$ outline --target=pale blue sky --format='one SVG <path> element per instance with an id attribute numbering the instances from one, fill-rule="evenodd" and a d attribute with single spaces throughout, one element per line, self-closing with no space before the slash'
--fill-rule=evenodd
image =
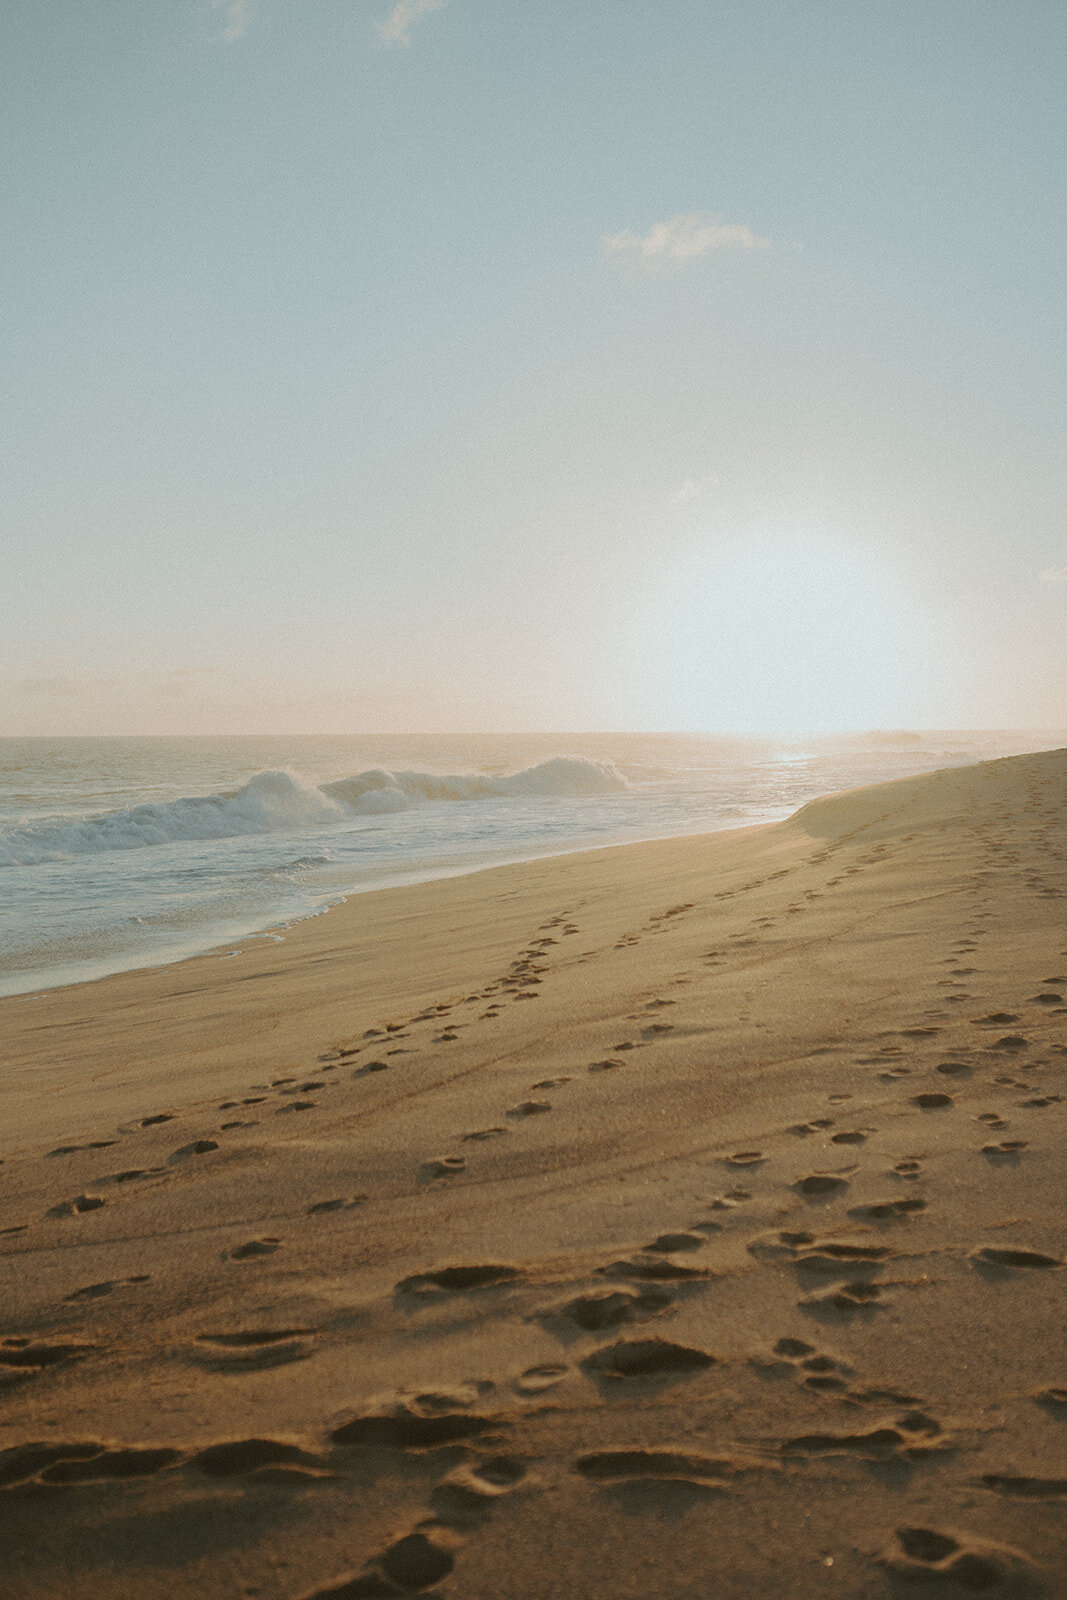
<path id="1" fill-rule="evenodd" d="M 1067 631 L 1065 232 L 1067 13 L 1057 0 L 582 0 L 408 0 L 6 0 L 0 16 L 4 316 L 0 336 L 9 399 L 0 467 L 4 583 L 0 604 L 0 733 L 647 728 L 773 731 L 836 726 L 1064 726 Z"/>

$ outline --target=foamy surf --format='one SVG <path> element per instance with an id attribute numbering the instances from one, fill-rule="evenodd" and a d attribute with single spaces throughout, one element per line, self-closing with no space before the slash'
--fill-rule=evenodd
<path id="1" fill-rule="evenodd" d="M 467 801 L 490 797 L 586 798 L 624 792 L 629 785 L 613 765 L 581 758 L 557 757 L 511 774 L 437 774 L 429 772 L 371 769 L 341 780 L 315 786 L 289 770 L 262 770 L 234 791 L 125 808 L 80 818 L 50 817 L 0 830 L 0 866 L 32 866 L 91 853 L 149 848 L 184 841 L 204 841 L 341 826 L 349 819 L 402 812 L 418 804 L 436 801 Z"/>

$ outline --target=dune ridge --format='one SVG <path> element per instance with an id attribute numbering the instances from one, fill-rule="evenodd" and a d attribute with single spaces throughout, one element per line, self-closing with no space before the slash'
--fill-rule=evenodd
<path id="1" fill-rule="evenodd" d="M 335 1600 L 427 1593 L 455 1600 L 747 1596 L 1057 1595 L 1066 1591 L 1067 1369 L 1063 1344 L 1063 1162 L 1067 1057 L 1067 750 L 948 770 L 813 801 L 783 824 L 594 851 L 359 897 L 270 943 L 0 1004 L 5 1115 L 0 1168 L 0 1592 L 14 1600 L 95 1600 L 109 1594 Z"/>

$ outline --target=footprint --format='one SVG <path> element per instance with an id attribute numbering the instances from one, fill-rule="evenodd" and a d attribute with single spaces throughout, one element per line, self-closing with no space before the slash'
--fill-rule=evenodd
<path id="1" fill-rule="evenodd" d="M 941 1092 L 924 1092 L 911 1097 L 910 1103 L 924 1110 L 938 1110 L 951 1108 L 954 1104 L 953 1098 L 948 1094 Z"/>
<path id="2" fill-rule="evenodd" d="M 390 1409 L 356 1416 L 336 1427 L 328 1437 L 334 1445 L 405 1450 L 432 1449 L 473 1437 L 500 1426 L 500 1419 L 464 1411 L 425 1414 L 415 1405 L 400 1401 Z"/>
<path id="3" fill-rule="evenodd" d="M 462 1136 L 464 1142 L 473 1141 L 483 1141 L 502 1136 L 510 1132 L 507 1128 L 500 1126 L 493 1126 L 488 1128 L 474 1131 Z"/>
<path id="4" fill-rule="evenodd" d="M 88 1150 L 109 1148 L 117 1144 L 118 1140 L 103 1140 L 90 1142 L 83 1145 L 68 1145 L 60 1146 L 48 1152 L 48 1157 L 60 1157 Z"/>
<path id="5" fill-rule="evenodd" d="M 277 1330 L 243 1330 L 231 1333 L 203 1334 L 197 1336 L 198 1349 L 192 1355 L 197 1364 L 211 1371 L 236 1374 L 263 1371 L 308 1359 L 313 1353 L 304 1341 L 305 1337 L 314 1335 L 314 1329 L 297 1328 Z"/>
<path id="6" fill-rule="evenodd" d="M 702 1350 L 677 1344 L 661 1338 L 651 1338 L 645 1340 L 621 1341 L 593 1352 L 580 1363 L 586 1370 L 608 1379 L 636 1379 L 695 1372 L 717 1364 L 716 1358 Z"/>
<path id="7" fill-rule="evenodd" d="M 846 1377 L 852 1374 L 853 1368 L 827 1355 L 816 1354 L 801 1361 L 799 1367 L 803 1386 L 811 1392 L 839 1392 L 847 1388 Z"/>
<path id="8" fill-rule="evenodd" d="M 390 1581 L 401 1589 L 420 1591 L 437 1584 L 453 1570 L 456 1538 L 439 1525 L 433 1523 L 405 1536 L 389 1547 L 375 1561 Z"/>
<path id="9" fill-rule="evenodd" d="M 273 1254 L 278 1248 L 281 1241 L 276 1237 L 268 1236 L 263 1238 L 249 1241 L 223 1253 L 223 1259 L 230 1259 L 236 1261 L 245 1261 Z"/>
<path id="10" fill-rule="evenodd" d="M 790 1337 L 778 1339 L 773 1348 L 774 1361 L 767 1361 L 761 1358 L 753 1358 L 753 1365 L 771 1375 L 792 1371 L 805 1387 L 813 1392 L 839 1392 L 846 1388 L 846 1377 L 851 1376 L 854 1369 L 836 1358 L 819 1352 L 805 1341 Z"/>
<path id="11" fill-rule="evenodd" d="M 707 1242 L 702 1236 L 687 1232 L 663 1233 L 644 1248 L 649 1251 L 668 1254 L 678 1252 L 688 1252 L 702 1247 Z"/>
<path id="12" fill-rule="evenodd" d="M 548 1315 L 550 1320 L 563 1317 L 586 1331 L 596 1331 L 618 1326 L 639 1316 L 650 1316 L 674 1303 L 673 1297 L 663 1289 L 645 1288 L 639 1291 L 614 1290 L 579 1296 Z"/>
<path id="13" fill-rule="evenodd" d="M 1027 1557 L 1020 1551 L 961 1533 L 953 1534 L 925 1527 L 908 1526 L 897 1528 L 893 1541 L 878 1559 L 889 1572 L 912 1582 L 942 1584 L 955 1592 L 985 1592 L 1019 1596 L 1031 1592 L 1027 1578 L 1031 1565 Z"/>
<path id="14" fill-rule="evenodd" d="M 195 1156 L 212 1152 L 219 1148 L 217 1141 L 209 1139 L 200 1139 L 175 1150 L 168 1159 L 169 1164 L 181 1163 Z"/>
<path id="15" fill-rule="evenodd" d="M 913 1458 L 933 1453 L 941 1453 L 946 1447 L 939 1424 L 920 1413 L 910 1413 L 890 1425 L 841 1433 L 819 1432 L 796 1436 L 782 1441 L 780 1448 L 782 1454 L 788 1456 L 819 1456 L 854 1455 L 877 1461 L 898 1454 Z"/>
<path id="16" fill-rule="evenodd" d="M 815 1237 L 811 1232 L 789 1230 L 760 1236 L 750 1241 L 747 1247 L 748 1252 L 760 1260 L 775 1261 L 794 1258 L 798 1249 L 815 1243 Z"/>
<path id="17" fill-rule="evenodd" d="M 106 1202 L 102 1197 L 86 1194 L 82 1194 L 69 1201 L 63 1202 L 50 1209 L 45 1215 L 49 1217 L 65 1217 L 97 1210 L 104 1206 Z"/>
<path id="18" fill-rule="evenodd" d="M 527 1469 L 524 1463 L 514 1456 L 495 1455 L 460 1464 L 449 1472 L 434 1491 L 434 1499 L 438 1509 L 445 1511 L 455 1504 L 460 1511 L 497 1499 L 511 1492 L 526 1476 Z"/>
<path id="19" fill-rule="evenodd" d="M 848 1215 L 859 1220 L 872 1220 L 876 1221 L 895 1220 L 902 1216 L 925 1210 L 927 1202 L 918 1196 L 909 1196 L 898 1199 L 879 1202 L 874 1202 L 849 1209 Z"/>
<path id="20" fill-rule="evenodd" d="M 838 1174 L 828 1173 L 814 1173 L 803 1176 L 791 1187 L 806 1198 L 819 1198 L 844 1192 L 848 1186 L 848 1179 Z"/>
<path id="21" fill-rule="evenodd" d="M 1027 1498 L 1055 1498 L 1067 1496 L 1067 1477 L 1051 1478 L 993 1474 L 984 1474 L 977 1481 L 980 1485 L 1002 1494 Z"/>
<path id="22" fill-rule="evenodd" d="M 884 1308 L 885 1303 L 882 1299 L 882 1285 L 869 1279 L 860 1279 L 841 1283 L 826 1291 L 804 1297 L 798 1303 L 799 1308 L 811 1315 L 837 1321 L 846 1320 L 861 1312 L 875 1312 Z"/>
<path id="23" fill-rule="evenodd" d="M 341 1197 L 315 1202 L 308 1206 L 306 1215 L 315 1215 L 331 1213 L 344 1210 L 353 1209 L 363 1204 L 367 1199 L 367 1195 L 357 1195 L 349 1197 Z"/>
<path id="24" fill-rule="evenodd" d="M 232 1332 L 213 1334 L 201 1334 L 197 1336 L 199 1342 L 227 1349 L 240 1349 L 259 1348 L 284 1342 L 315 1333 L 314 1329 L 296 1328 L 276 1330 L 248 1329 Z"/>
<path id="25" fill-rule="evenodd" d="M 679 1281 L 710 1278 L 711 1274 L 707 1268 L 685 1266 L 670 1259 L 651 1255 L 618 1260 L 596 1270 L 599 1276 L 615 1278 L 660 1281 Z"/>
<path id="26" fill-rule="evenodd" d="M 401 1281 L 396 1287 L 396 1292 L 408 1295 L 432 1295 L 437 1293 L 465 1292 L 486 1288 L 496 1287 L 522 1280 L 523 1274 L 518 1268 L 502 1264 L 480 1264 L 447 1267 L 431 1272 L 411 1276 Z"/>
<path id="27" fill-rule="evenodd" d="M 125 1279 L 115 1280 L 106 1280 L 85 1286 L 63 1297 L 65 1303 L 76 1302 L 82 1300 L 100 1298 L 113 1292 L 115 1288 L 127 1285 L 134 1285 L 150 1281 L 149 1275 L 139 1275 Z"/>
<path id="28" fill-rule="evenodd" d="M 978 1267 L 1030 1269 L 1055 1269 L 1065 1265 L 1061 1259 L 1039 1252 L 1016 1248 L 981 1247 L 973 1252 L 971 1258 Z"/>
<path id="29" fill-rule="evenodd" d="M 507 1116 L 517 1119 L 550 1112 L 552 1108 L 550 1103 L 545 1101 L 526 1100 L 513 1107 L 506 1112 Z"/>
<path id="30" fill-rule="evenodd" d="M 753 1470 L 757 1464 L 726 1458 L 717 1458 L 695 1453 L 659 1449 L 626 1448 L 587 1454 L 576 1459 L 574 1471 L 597 1482 L 636 1481 L 650 1479 L 663 1479 L 676 1482 L 722 1486 L 743 1471 Z"/>
<path id="31" fill-rule="evenodd" d="M 845 1276 L 850 1271 L 865 1267 L 875 1268 L 896 1253 L 888 1247 L 860 1245 L 824 1241 L 798 1250 L 795 1255 L 795 1264 L 800 1272 L 839 1276 Z"/>
<path id="32" fill-rule="evenodd" d="M 438 1158 L 433 1158 L 423 1163 L 419 1169 L 419 1177 L 421 1181 L 427 1182 L 456 1175 L 464 1171 L 466 1167 L 466 1159 L 459 1156 L 446 1156 Z"/>
<path id="33" fill-rule="evenodd" d="M 615 1070 L 619 1069 L 623 1066 L 623 1062 L 608 1058 L 591 1063 L 587 1069 L 589 1073 L 596 1073 Z"/>
<path id="34" fill-rule="evenodd" d="M 251 1438 L 210 1446 L 194 1455 L 189 1463 L 192 1468 L 211 1478 L 222 1479 L 256 1473 L 268 1468 L 310 1469 L 318 1475 L 325 1464 L 322 1459 L 293 1444 L 269 1439 Z"/>
<path id="35" fill-rule="evenodd" d="M 182 1454 L 178 1450 L 165 1448 L 109 1448 L 97 1442 L 51 1444 L 31 1443 L 0 1452 L 0 1488 L 35 1480 L 39 1483 L 59 1484 L 132 1478 L 151 1475 L 177 1462 Z"/>
<path id="36" fill-rule="evenodd" d="M 69 1484 L 115 1480 L 124 1480 L 154 1475 L 181 1460 L 181 1452 L 173 1448 L 141 1448 L 105 1449 L 90 1458 L 77 1460 L 67 1459 L 48 1466 L 39 1473 L 38 1481 L 51 1484 Z"/>
<path id="37" fill-rule="evenodd" d="M 26 1339 L 10 1337 L 0 1341 L 0 1367 L 43 1370 L 79 1358 L 92 1352 L 98 1347 L 93 1344 L 85 1343 L 56 1344 L 34 1343 Z"/>

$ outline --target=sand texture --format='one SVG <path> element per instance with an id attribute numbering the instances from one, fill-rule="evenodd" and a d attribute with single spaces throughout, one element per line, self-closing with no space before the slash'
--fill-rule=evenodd
<path id="1" fill-rule="evenodd" d="M 0 1004 L 3 1045 L 0 1189 L 0 1594 L 7 1600 L 175 1600 L 353 1600 L 426 1593 L 455 1600 L 700 1600 L 1067 1595 L 1067 1354 L 1063 1216 L 1067 1070 L 1067 751 L 912 778 L 813 803 L 782 825 L 591 852 L 359 897 L 269 943 Z"/>

